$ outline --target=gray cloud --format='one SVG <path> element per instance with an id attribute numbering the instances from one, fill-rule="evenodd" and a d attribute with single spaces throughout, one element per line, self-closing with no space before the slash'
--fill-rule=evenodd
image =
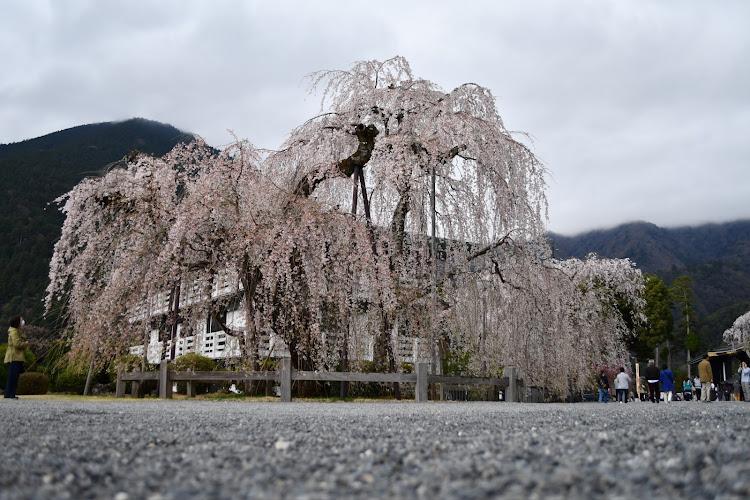
<path id="1" fill-rule="evenodd" d="M 277 147 L 291 130 L 317 111 L 319 97 L 307 96 L 304 75 L 320 69 L 345 69 L 354 61 L 403 55 L 411 62 L 415 74 L 449 89 L 469 81 L 489 87 L 498 98 L 498 106 L 508 129 L 529 132 L 534 138 L 534 150 L 549 167 L 550 230 L 569 233 L 640 219 L 663 225 L 679 225 L 750 217 L 747 206 L 750 111 L 750 32 L 746 27 L 750 6 L 743 1 L 626 3 L 609 0 L 469 2 L 384 0 L 376 3 L 322 2 L 139 1 L 123 2 L 70 1 L 66 3 L 6 1 L 0 21 L 0 44 L 4 66 L 0 83 L 0 143 L 15 142 L 81 124 L 140 116 L 165 122 L 204 136 L 214 146 L 232 141 L 228 129 L 262 147 Z"/>

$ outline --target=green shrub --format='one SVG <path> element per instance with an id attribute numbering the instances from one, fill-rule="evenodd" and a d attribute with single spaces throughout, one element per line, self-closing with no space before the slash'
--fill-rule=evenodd
<path id="1" fill-rule="evenodd" d="M 213 359 L 194 353 L 191 353 L 181 356 L 174 360 L 173 364 L 176 371 L 186 371 L 190 370 L 195 371 L 213 371 L 216 367 L 216 363 Z"/>
<path id="2" fill-rule="evenodd" d="M 444 375 L 452 375 L 463 376 L 467 375 L 471 372 L 470 367 L 470 363 L 471 357 L 468 351 L 463 351 L 447 349 L 442 363 Z"/>
<path id="3" fill-rule="evenodd" d="M 73 394 L 83 394 L 87 376 L 87 372 L 76 369 L 72 367 L 68 367 L 57 374 L 57 377 L 53 380 L 52 387 L 53 392 Z"/>
<path id="4" fill-rule="evenodd" d="M 36 372 L 27 372 L 20 375 L 19 380 L 17 394 L 22 395 L 41 395 L 49 393 L 50 381 L 46 375 Z"/>
<path id="5" fill-rule="evenodd" d="M 194 353 L 191 353 L 181 356 L 174 360 L 172 368 L 176 371 L 214 371 L 216 368 L 216 362 L 210 358 Z M 210 392 L 212 383 L 194 383 L 194 390 L 195 394 L 204 394 Z M 187 386 L 186 382 L 177 382 L 177 392 L 181 394 L 187 394 Z"/>
<path id="6" fill-rule="evenodd" d="M 0 388 L 4 388 L 6 384 L 8 371 L 7 370 L 7 364 L 4 363 L 4 360 L 8 345 L 6 343 L 0 345 Z M 28 368 L 33 366 L 37 358 L 31 351 L 30 349 L 26 349 L 25 354 L 25 358 L 24 367 Z"/>

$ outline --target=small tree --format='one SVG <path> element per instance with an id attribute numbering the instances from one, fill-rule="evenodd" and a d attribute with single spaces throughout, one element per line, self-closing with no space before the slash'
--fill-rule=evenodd
<path id="1" fill-rule="evenodd" d="M 680 276 L 674 281 L 669 290 L 671 301 L 680 308 L 681 318 L 677 328 L 685 332 L 684 340 L 687 356 L 687 369 L 688 377 L 691 377 L 691 353 L 698 349 L 699 339 L 694 327 L 691 331 L 691 318 L 694 326 L 696 320 L 696 314 L 693 306 L 695 302 L 692 289 L 692 279 L 687 276 Z"/>

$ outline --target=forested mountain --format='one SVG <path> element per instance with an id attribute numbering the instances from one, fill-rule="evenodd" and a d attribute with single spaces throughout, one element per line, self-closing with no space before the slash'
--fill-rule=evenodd
<path id="1" fill-rule="evenodd" d="M 63 218 L 53 201 L 68 191 L 86 176 L 94 175 L 109 164 L 119 160 L 134 150 L 160 156 L 172 149 L 179 142 L 193 137 L 169 125 L 142 119 L 132 119 L 128 121 L 93 124 L 76 127 L 18 143 L 0 145 L 0 221 L 4 234 L 0 241 L 0 342 L 6 335 L 8 318 L 14 314 L 23 314 L 29 323 L 42 325 L 43 306 L 42 301 L 48 280 L 49 263 L 54 244 L 60 234 Z"/>
<path id="2" fill-rule="evenodd" d="M 632 259 L 643 272 L 655 274 L 669 286 L 679 276 L 689 276 L 693 281 L 693 288 L 696 301 L 695 307 L 701 321 L 702 331 L 710 347 L 716 347 L 720 344 L 723 331 L 729 327 L 737 317 L 750 309 L 750 219 L 722 224 L 709 224 L 695 227 L 663 228 L 644 222 L 624 224 L 613 229 L 594 231 L 572 237 L 550 234 L 557 258 L 577 257 L 581 258 L 592 252 L 603 257 Z"/>

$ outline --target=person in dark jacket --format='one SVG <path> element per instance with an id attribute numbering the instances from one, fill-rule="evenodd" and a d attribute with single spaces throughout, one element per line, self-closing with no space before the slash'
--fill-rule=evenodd
<path id="1" fill-rule="evenodd" d="M 674 382 L 675 377 L 673 373 L 666 364 L 664 364 L 661 371 L 660 376 L 661 394 L 663 397 L 665 402 L 671 402 L 673 398 L 673 394 L 675 389 Z"/>
<path id="2" fill-rule="evenodd" d="M 651 358 L 645 371 L 645 377 L 647 381 L 649 389 L 649 398 L 652 403 L 658 403 L 660 399 L 659 389 L 660 373 L 659 369 L 655 365 L 655 361 Z"/>
<path id="3" fill-rule="evenodd" d="M 599 391 L 599 402 L 607 403 L 609 401 L 610 391 L 610 387 L 609 382 L 604 370 L 602 370 L 597 380 Z"/>

